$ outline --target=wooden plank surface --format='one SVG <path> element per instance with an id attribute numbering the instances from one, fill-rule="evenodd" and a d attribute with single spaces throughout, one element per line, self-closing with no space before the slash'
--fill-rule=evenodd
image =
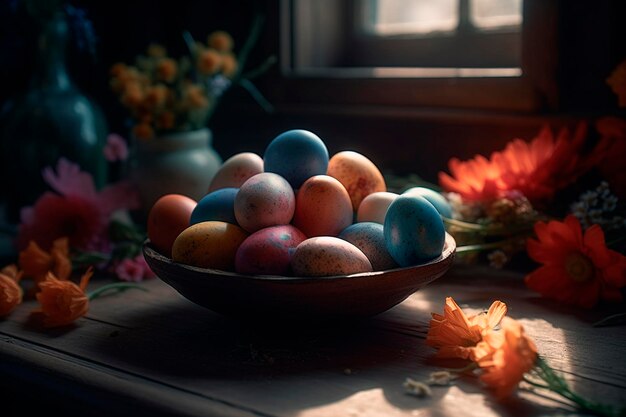
<path id="1" fill-rule="evenodd" d="M 536 343 L 541 354 L 583 394 L 615 405 L 625 400 L 626 391 L 626 327 L 591 328 L 593 322 L 611 312 L 606 310 L 586 312 L 554 305 L 525 290 L 520 274 L 458 265 L 448 273 L 388 312 L 367 320 L 333 326 L 294 325 L 284 326 L 231 320 L 189 302 L 158 279 L 144 283 L 149 292 L 131 291 L 93 301 L 88 315 L 69 329 L 44 331 L 28 326 L 28 315 L 35 305 L 28 301 L 0 324 L 0 378 L 28 387 L 33 385 L 75 402 L 75 408 L 96 407 L 104 412 L 149 412 L 154 415 L 275 416 L 429 416 L 556 415 L 569 409 L 557 402 L 525 390 L 505 403 L 498 403 L 476 378 L 464 378 L 447 387 L 433 387 L 433 397 L 422 400 L 406 394 L 402 384 L 407 377 L 427 380 L 429 373 L 449 364 L 433 360 L 433 351 L 424 342 L 431 310 L 441 312 L 445 296 L 453 296 L 459 304 L 474 312 L 488 307 L 495 298 L 508 303 L 510 316 L 520 320 Z"/>

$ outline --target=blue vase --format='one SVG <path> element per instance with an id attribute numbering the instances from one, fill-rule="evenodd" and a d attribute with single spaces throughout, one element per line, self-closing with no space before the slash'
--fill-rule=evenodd
<path id="1" fill-rule="evenodd" d="M 68 75 L 65 62 L 65 53 L 68 36 L 68 27 L 64 13 L 57 13 L 44 24 L 38 39 L 37 52 L 37 67 L 34 71 L 28 91 L 6 107 L 2 115 L 0 151 L 2 178 L 2 194 L 6 204 L 7 216 L 10 221 L 18 221 L 20 208 L 33 204 L 40 195 L 49 188 L 43 181 L 41 173 L 44 167 L 55 167 L 59 158 L 63 157 L 79 165 L 83 170 L 91 173 L 98 188 L 105 183 L 107 174 L 107 162 L 102 154 L 107 132 L 106 124 L 103 114 L 95 104 L 77 89 Z"/>

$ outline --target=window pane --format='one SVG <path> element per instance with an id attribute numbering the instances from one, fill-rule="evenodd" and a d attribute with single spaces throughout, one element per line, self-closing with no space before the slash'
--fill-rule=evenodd
<path id="1" fill-rule="evenodd" d="M 470 18 L 475 27 L 486 29 L 494 29 L 504 27 L 519 26 L 522 21 L 522 0 L 470 0 Z"/>
<path id="2" fill-rule="evenodd" d="M 458 12 L 458 0 L 364 0 L 367 5 L 365 13 L 365 20 L 367 31 L 379 35 L 420 34 L 426 34 L 434 32 L 440 32 L 453 31 L 457 27 L 459 19 Z"/>

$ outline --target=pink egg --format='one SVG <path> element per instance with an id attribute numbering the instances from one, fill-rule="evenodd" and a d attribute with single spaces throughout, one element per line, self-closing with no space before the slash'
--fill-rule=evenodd
<path id="1" fill-rule="evenodd" d="M 259 155 L 249 152 L 243 152 L 235 155 L 226 160 L 213 178 L 208 190 L 209 193 L 218 189 L 231 187 L 238 188 L 249 178 L 259 173 L 263 172 L 264 167 L 263 160 Z"/>
<path id="2" fill-rule="evenodd" d="M 289 275 L 291 255 L 296 246 L 307 238 L 300 230 L 291 225 L 283 225 L 265 228 L 258 231 L 249 236 L 241 245 L 236 253 L 235 264 L 235 270 L 240 273 L 248 274 L 277 275 Z"/>
<path id="3" fill-rule="evenodd" d="M 364 272 L 371 272 L 372 268 L 371 263 L 363 252 L 352 244 L 346 241 L 335 237 L 324 236 L 307 239 L 299 245 L 298 245 L 292 257 L 292 267 L 294 275 L 299 276 L 326 276 L 345 275 Z"/>
<path id="4" fill-rule="evenodd" d="M 341 183 L 335 178 L 325 175 L 318 175 L 310 178 L 304 182 L 298 191 L 296 198 L 296 207 L 293 224 L 309 237 L 320 236 L 335 236 L 352 223 L 353 217 L 352 205 L 349 194 Z"/>
<path id="5" fill-rule="evenodd" d="M 368 195 L 363 199 L 358 208 L 357 215 L 357 222 L 373 222 L 383 224 L 388 207 L 398 196 L 398 194 L 390 192 L 375 192 Z"/>
<path id="6" fill-rule="evenodd" d="M 238 223 L 242 228 L 251 233 L 266 227 L 289 224 L 294 216 L 295 206 L 295 195 L 289 183 L 280 175 L 272 173 L 260 173 L 250 178 L 242 184 L 235 198 L 234 207 L 235 216 Z"/>

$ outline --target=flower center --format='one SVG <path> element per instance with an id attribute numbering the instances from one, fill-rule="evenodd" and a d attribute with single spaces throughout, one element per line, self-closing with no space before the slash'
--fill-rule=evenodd
<path id="1" fill-rule="evenodd" d="M 576 252 L 571 254 L 566 258 L 565 263 L 565 268 L 568 274 L 573 281 L 581 283 L 588 281 L 593 277 L 594 271 L 594 267 L 592 263 L 589 258 L 585 256 L 580 253 Z"/>

